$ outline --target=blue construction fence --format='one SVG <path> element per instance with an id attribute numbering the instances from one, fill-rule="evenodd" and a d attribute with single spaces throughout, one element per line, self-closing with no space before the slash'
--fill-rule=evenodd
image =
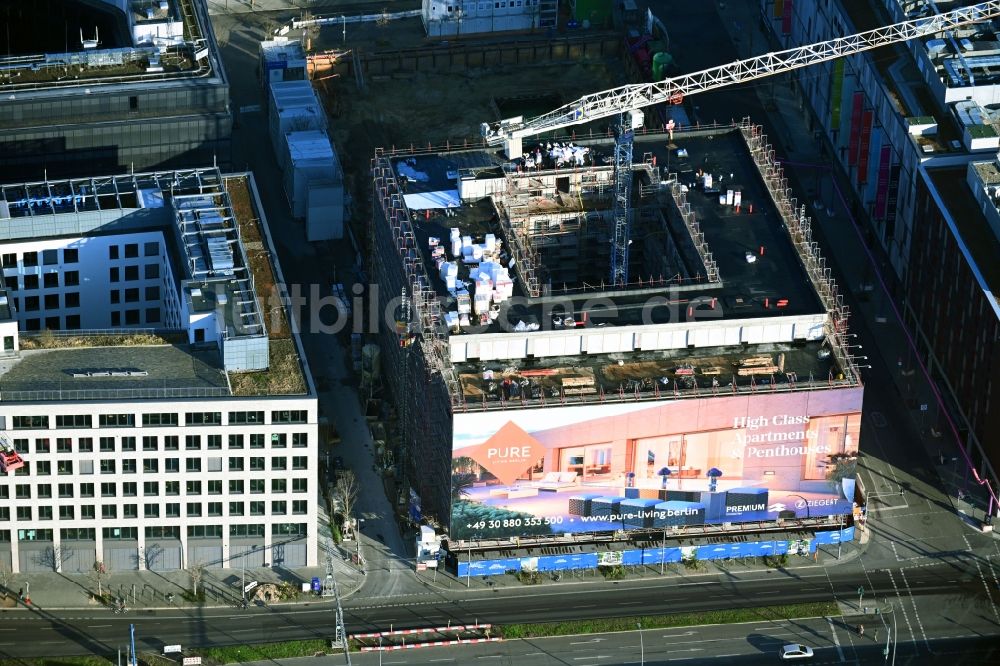
<path id="1" fill-rule="evenodd" d="M 593 569 L 603 565 L 637 566 L 679 562 L 692 558 L 702 561 L 739 558 L 760 557 L 788 554 L 808 555 L 814 553 L 819 546 L 852 541 L 855 535 L 854 526 L 839 530 L 816 532 L 810 538 L 727 543 L 692 546 L 650 548 L 575 554 L 516 557 L 468 562 L 457 562 L 456 576 L 489 576 L 526 571 L 548 572 Z"/>

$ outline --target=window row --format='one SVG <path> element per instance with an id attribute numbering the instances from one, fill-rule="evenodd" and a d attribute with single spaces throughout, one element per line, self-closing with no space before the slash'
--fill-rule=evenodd
<path id="1" fill-rule="evenodd" d="M 59 258 L 59 250 L 55 249 L 48 249 L 41 252 L 42 265 L 56 265 L 60 263 Z M 79 252 L 78 248 L 65 248 L 61 250 L 62 254 L 62 263 L 66 264 L 79 262 Z M 39 252 L 35 251 L 30 251 L 23 254 L 21 262 L 24 267 L 39 266 Z M 2 256 L 2 268 L 16 268 L 18 265 L 17 253 L 4 253 Z"/>
<path id="2" fill-rule="evenodd" d="M 75 287 L 80 285 L 79 271 L 66 271 L 64 272 L 51 272 L 40 275 L 34 274 L 4 276 L 4 287 L 13 292 L 23 290 L 56 289 L 62 287 Z"/>
<path id="3" fill-rule="evenodd" d="M 182 469 L 181 458 L 164 458 L 124 459 L 105 458 L 97 460 L 59 460 L 55 461 L 39 460 L 27 461 L 15 471 L 15 477 L 42 476 L 60 475 L 65 476 L 76 473 L 81 475 L 106 474 L 137 474 L 141 470 L 143 474 L 168 473 L 180 473 Z M 255 471 L 284 471 L 289 469 L 289 461 L 287 456 L 273 456 L 268 467 L 266 456 L 252 456 L 248 458 L 228 457 L 228 472 L 238 472 L 246 470 Z M 222 472 L 224 468 L 223 457 L 188 457 L 184 459 L 183 471 L 189 473 L 198 473 L 202 472 L 217 473 Z M 308 456 L 292 456 L 291 461 L 291 470 L 308 470 Z M 0 486 L 0 500 L 9 489 L 9 486 Z M 15 484 L 19 487 L 31 484 Z"/>
<path id="4" fill-rule="evenodd" d="M 138 527 L 131 526 L 103 527 L 101 532 L 103 540 L 138 540 Z M 59 532 L 61 541 L 74 541 L 87 540 L 92 541 L 96 539 L 96 528 L 81 527 L 79 528 L 62 528 Z M 146 539 L 158 539 L 167 538 L 180 539 L 180 526 L 144 526 L 144 535 Z M 273 536 L 307 536 L 307 523 L 274 523 L 271 531 Z M 229 525 L 229 535 L 235 537 L 264 537 L 266 525 L 262 524 Z M 224 525 L 194 525 L 186 527 L 187 537 L 222 537 Z M 18 541 L 53 541 L 53 529 L 19 529 L 18 534 Z M 7 530 L 0 530 L 0 541 L 10 541 L 10 532 Z"/>
<path id="5" fill-rule="evenodd" d="M 187 502 L 182 506 L 181 502 L 163 504 L 151 503 L 142 504 L 142 519 L 161 518 L 180 518 L 221 517 L 225 506 L 228 516 L 306 515 L 308 511 L 308 500 L 273 500 L 269 502 L 261 500 L 245 502 L 240 501 L 222 502 Z M 101 519 L 140 519 L 140 504 L 88 504 L 61 506 L 19 506 L 12 508 L 18 522 L 54 520 L 57 515 L 59 520 L 96 520 L 99 510 Z M 0 507 L 0 522 L 11 522 L 12 507 Z"/>
<path id="6" fill-rule="evenodd" d="M 139 274 L 140 265 L 136 264 L 130 264 L 123 267 L 114 266 L 109 268 L 109 281 L 114 284 L 123 281 L 137 281 L 140 279 Z M 143 265 L 143 279 L 150 280 L 159 279 L 160 275 L 160 263 L 149 263 Z"/>
<path id="7" fill-rule="evenodd" d="M 233 479 L 226 481 L 215 479 L 206 481 L 196 480 L 185 480 L 183 486 L 185 495 L 222 495 L 224 486 L 230 495 L 255 494 L 266 493 L 269 485 L 271 493 L 281 494 L 287 493 L 290 487 L 292 493 L 308 493 L 308 478 L 281 478 L 269 479 L 257 478 L 247 480 L 243 479 Z M 77 497 L 84 498 L 96 497 L 95 492 L 99 491 L 101 497 L 130 497 L 139 495 L 139 482 L 122 482 L 80 483 L 77 488 L 71 483 L 56 483 L 54 490 L 52 484 L 14 484 L 14 498 L 20 500 L 33 499 L 49 499 L 53 497 L 53 489 L 59 498 L 64 499 Z M 142 494 L 147 497 L 176 496 L 181 494 L 181 481 L 144 481 L 142 485 Z M 0 500 L 10 500 L 10 486 L 2 486 L 0 490 Z"/>
<path id="8" fill-rule="evenodd" d="M 223 425 L 222 412 L 189 412 L 184 414 L 184 423 L 189 426 L 208 425 Z M 11 417 L 13 429 L 48 429 L 50 420 L 47 415 L 30 416 L 16 415 Z M 298 424 L 307 423 L 308 414 L 306 410 L 271 411 L 271 424 Z M 98 424 L 102 427 L 133 427 L 137 421 L 134 413 L 98 415 Z M 93 415 L 56 415 L 55 421 L 57 428 L 88 428 L 93 426 Z M 169 413 L 150 413 L 141 415 L 142 426 L 177 426 L 179 422 L 179 414 Z M 249 412 L 229 412 L 227 425 L 264 424 L 264 411 L 251 411 Z"/>
<path id="9" fill-rule="evenodd" d="M 308 433 L 291 433 L 291 438 L 285 433 L 273 433 L 269 438 L 263 433 L 255 433 L 247 436 L 240 434 L 230 434 L 227 438 L 228 449 L 243 450 L 249 442 L 249 449 L 265 449 L 268 438 L 273 449 L 286 449 L 290 439 L 292 448 L 304 448 L 308 446 Z M 98 437 L 98 451 L 103 452 L 133 452 L 137 450 L 137 436 L 125 436 L 118 438 L 110 436 Z M 188 435 L 184 437 L 184 449 L 191 451 L 210 450 L 221 450 L 223 446 L 222 434 L 211 434 L 209 435 Z M 94 437 L 78 437 L 75 446 L 72 438 L 55 438 L 55 453 L 90 453 L 94 451 Z M 142 451 L 160 451 L 161 439 L 157 436 L 141 436 Z M 35 438 L 33 453 L 43 454 L 52 453 L 52 440 L 48 438 Z M 179 436 L 163 436 L 162 441 L 163 451 L 179 451 L 181 441 Z M 28 438 L 14 438 L 12 444 L 16 452 L 24 454 L 31 453 Z"/>

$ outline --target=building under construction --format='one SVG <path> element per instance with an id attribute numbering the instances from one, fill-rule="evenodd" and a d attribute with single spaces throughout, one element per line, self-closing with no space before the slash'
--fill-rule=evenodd
<path id="1" fill-rule="evenodd" d="M 372 269 L 378 288 L 383 372 L 403 422 L 401 470 L 422 501 L 423 512 L 447 527 L 452 541 L 470 541 L 767 521 L 851 514 L 863 389 L 846 338 L 848 314 L 811 237 L 810 222 L 793 197 L 759 126 L 744 123 L 681 133 L 636 135 L 629 218 L 628 275 L 624 284 L 610 284 L 614 210 L 613 140 L 605 138 L 524 145 L 524 157 L 511 162 L 483 150 L 378 153 L 373 161 Z"/>
<path id="2" fill-rule="evenodd" d="M 83 0 L 63 3 L 0 3 L 0 93 L 4 99 L 0 114 L 0 182 L 102 173 L 115 173 L 201 164 L 229 165 L 232 118 L 229 105 L 229 87 L 204 3 L 197 0 Z"/>

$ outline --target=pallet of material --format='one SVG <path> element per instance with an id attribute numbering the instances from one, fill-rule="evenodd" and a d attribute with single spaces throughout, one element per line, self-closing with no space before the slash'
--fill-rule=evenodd
<path id="1" fill-rule="evenodd" d="M 738 362 L 739 366 L 744 368 L 764 366 L 770 366 L 774 363 L 772 358 L 769 354 L 765 356 L 761 356 L 749 357 L 742 359 Z"/>
<path id="2" fill-rule="evenodd" d="M 519 372 L 520 376 L 525 377 L 541 377 L 554 375 L 558 373 L 558 369 L 540 369 L 538 370 L 523 370 Z"/>
<path id="3" fill-rule="evenodd" d="M 717 375 L 721 375 L 727 371 L 727 369 L 719 366 L 711 366 L 701 370 L 701 374 L 710 376 Z"/>
<path id="4" fill-rule="evenodd" d="M 563 389 L 563 395 L 580 395 L 597 394 L 597 388 L 590 386 L 592 387 L 566 388 Z"/>
<path id="5" fill-rule="evenodd" d="M 594 378 L 590 377 L 561 377 L 561 383 L 564 388 L 594 386 L 595 382 Z"/>
<path id="6" fill-rule="evenodd" d="M 772 365 L 767 366 L 760 366 L 740 368 L 736 372 L 739 376 L 762 375 L 768 375 L 777 373 L 779 370 L 778 366 Z"/>

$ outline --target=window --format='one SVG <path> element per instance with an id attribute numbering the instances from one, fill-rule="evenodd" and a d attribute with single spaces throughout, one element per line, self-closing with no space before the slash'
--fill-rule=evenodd
<path id="1" fill-rule="evenodd" d="M 165 494 L 169 496 L 175 496 L 180 494 L 180 481 L 165 481 L 164 484 Z"/>
<path id="2" fill-rule="evenodd" d="M 109 259 L 114 260 L 119 258 L 119 247 L 116 245 L 111 245 L 108 247 L 109 255 Z"/>
<path id="3" fill-rule="evenodd" d="M 66 460 L 58 460 L 57 463 L 57 475 L 73 475 L 73 465 L 72 461 Z"/>
<path id="4" fill-rule="evenodd" d="M 222 480 L 214 479 L 207 481 L 207 494 L 212 495 L 222 494 Z"/>
<path id="5" fill-rule="evenodd" d="M 271 444 L 272 448 L 280 448 L 282 449 L 287 447 L 287 435 L 284 433 L 272 433 L 271 438 Z"/>
<path id="6" fill-rule="evenodd" d="M 244 449 L 244 436 L 241 434 L 230 434 L 228 437 L 228 447 L 231 449 Z"/>
<path id="7" fill-rule="evenodd" d="M 70 520 L 74 519 L 74 506 L 70 505 L 66 506 L 59 506 L 59 516 L 60 520 Z M 64 533 L 61 538 L 65 539 L 67 538 Z"/>
<path id="8" fill-rule="evenodd" d="M 186 495 L 200 495 L 202 491 L 202 485 L 201 481 L 193 480 L 188 480 L 186 483 Z"/>
<path id="9" fill-rule="evenodd" d="M 25 438 L 17 438 L 13 440 L 14 449 L 17 453 L 26 454 L 29 452 L 29 440 Z"/>
<path id="10" fill-rule="evenodd" d="M 109 270 L 109 281 L 112 283 L 116 283 L 120 281 L 120 269 L 117 267 L 111 267 Z"/>
<path id="11" fill-rule="evenodd" d="M 289 411 L 272 411 L 271 416 L 272 423 L 307 423 L 307 411 L 303 410 L 293 410 Z"/>
<path id="12" fill-rule="evenodd" d="M 158 437 L 154 436 L 143 436 L 142 440 L 143 446 L 143 451 L 158 451 Z"/>
<path id="13" fill-rule="evenodd" d="M 134 112 L 138 110 L 138 96 L 129 96 L 128 100 L 129 102 L 129 111 Z"/>
<path id="14" fill-rule="evenodd" d="M 229 412 L 228 417 L 228 421 L 229 425 L 258 424 L 264 423 L 264 411 L 251 411 L 249 412 Z"/>
<path id="15" fill-rule="evenodd" d="M 59 309 L 59 294 L 46 294 L 44 297 L 44 308 L 47 310 L 54 310 Z M 53 328 L 46 323 L 47 328 Z M 57 323 L 55 328 L 59 328 Z M 58 318 L 55 320 L 58 321 Z M 46 321 L 48 322 L 48 318 Z"/>
<path id="16" fill-rule="evenodd" d="M 287 512 L 287 505 L 286 501 L 279 500 L 271 501 L 271 507 L 272 515 L 285 515 Z"/>
<path id="17" fill-rule="evenodd" d="M 305 536 L 307 533 L 307 525 L 304 523 L 276 523 L 272 525 L 272 535 L 279 536 Z"/>
<path id="18" fill-rule="evenodd" d="M 250 515 L 255 516 L 265 515 L 265 501 L 250 501 Z"/>
<path id="19" fill-rule="evenodd" d="M 113 459 L 101 459 L 100 464 L 100 474 L 116 474 L 116 461 Z"/>
<path id="20" fill-rule="evenodd" d="M 308 446 L 308 433 L 292 433 L 292 448 L 304 448 Z"/>
<path id="21" fill-rule="evenodd" d="M 154 503 L 145 503 L 144 506 L 144 517 L 148 519 L 149 518 L 159 518 L 160 512 L 159 505 Z"/>
<path id="22" fill-rule="evenodd" d="M 79 292 L 69 292 L 65 294 L 65 308 L 76 308 L 80 307 L 80 296 Z"/>
<path id="23" fill-rule="evenodd" d="M 112 482 L 106 482 L 100 484 L 102 497 L 116 497 L 116 483 Z"/>
<path id="24" fill-rule="evenodd" d="M 211 517 L 223 515 L 222 502 L 207 502 L 207 515 Z"/>
<path id="25" fill-rule="evenodd" d="M 171 436 L 164 436 L 164 450 L 169 451 L 174 451 L 179 450 L 179 437 L 175 435 Z"/>
<path id="26" fill-rule="evenodd" d="M 63 280 L 65 286 L 79 286 L 79 271 L 67 271 L 63 273 Z"/>
<path id="27" fill-rule="evenodd" d="M 111 311 L 111 326 L 121 326 L 121 313 L 117 311 Z"/>
<path id="28" fill-rule="evenodd" d="M 115 437 L 99 437 L 99 452 L 115 452 Z"/>
<path id="29" fill-rule="evenodd" d="M 287 457 L 282 456 L 272 458 L 271 465 L 272 470 L 287 470 Z"/>
<path id="30" fill-rule="evenodd" d="M 155 481 L 148 481 L 143 483 L 144 496 L 159 496 L 159 483 Z"/>
<path id="31" fill-rule="evenodd" d="M 48 289 L 55 288 L 59 288 L 59 274 L 53 272 L 44 274 L 43 279 L 43 286 Z"/>
<path id="32" fill-rule="evenodd" d="M 63 263 L 78 263 L 79 259 L 78 249 L 74 248 L 67 248 L 63 250 Z"/>
<path id="33" fill-rule="evenodd" d="M 17 268 L 17 255 L 13 253 L 2 254 L 2 268 Z"/>
<path id="34" fill-rule="evenodd" d="M 102 535 L 105 540 L 136 540 L 138 537 L 138 527 L 112 527 L 110 528 L 102 528 Z"/>
<path id="35" fill-rule="evenodd" d="M 52 520 L 53 515 L 52 506 L 40 506 L 38 509 L 38 520 Z"/>
<path id="36" fill-rule="evenodd" d="M 135 423 L 135 414 L 101 414 L 99 417 L 99 427 L 134 427 Z"/>
<path id="37" fill-rule="evenodd" d="M 244 516 L 244 502 L 229 502 L 229 516 Z M 231 534 L 232 532 L 232 528 L 236 526 L 231 526 Z"/>
<path id="38" fill-rule="evenodd" d="M 77 330 L 81 328 L 81 319 L 79 314 L 72 314 L 66 316 L 66 323 L 65 328 L 68 330 Z"/>
<path id="39" fill-rule="evenodd" d="M 28 290 L 29 289 L 33 290 L 38 289 L 39 285 L 39 281 L 38 276 L 33 274 L 29 274 L 24 276 L 24 289 Z"/>
<path id="40" fill-rule="evenodd" d="M 165 472 L 170 473 L 179 473 L 180 469 L 179 462 L 179 458 L 168 458 L 164 460 L 165 465 L 164 466 Z"/>
<path id="41" fill-rule="evenodd" d="M 52 491 L 51 484 L 38 484 L 36 487 L 37 497 L 41 499 L 51 499 L 52 495 Z"/>
<path id="42" fill-rule="evenodd" d="M 156 426 L 178 426 L 178 413 L 151 413 L 142 415 L 142 423 L 143 427 Z"/>
<path id="43" fill-rule="evenodd" d="M 186 472 L 191 473 L 202 472 L 201 459 L 196 457 L 187 457 L 186 460 Z"/>
<path id="44" fill-rule="evenodd" d="M 121 451 L 126 452 L 132 452 L 136 451 L 136 438 L 131 436 L 121 437 Z"/>
<path id="45" fill-rule="evenodd" d="M 160 299 L 160 294 L 158 286 L 150 286 L 145 288 L 145 300 L 150 301 L 155 301 Z"/>
<path id="46" fill-rule="evenodd" d="M 304 470 L 308 468 L 308 457 L 304 456 L 294 456 L 292 459 L 292 470 Z"/>
<path id="47" fill-rule="evenodd" d="M 139 256 L 139 248 L 137 243 L 129 243 L 125 245 L 125 258 L 135 258 Z"/>
<path id="48" fill-rule="evenodd" d="M 32 511 L 30 506 L 18 506 L 16 510 L 16 516 L 19 521 L 32 521 Z"/>
<path id="49" fill-rule="evenodd" d="M 135 309 L 131 310 L 125 310 L 125 321 L 126 325 L 135 325 L 140 323 L 139 319 L 139 309 Z"/>
<path id="50" fill-rule="evenodd" d="M 59 498 L 74 498 L 74 487 L 72 483 L 59 483 L 57 489 L 58 487 L 58 494 Z"/>
<path id="51" fill-rule="evenodd" d="M 137 459 L 122 459 L 122 474 L 133 474 L 137 473 Z"/>
<path id="52" fill-rule="evenodd" d="M 117 506 L 113 504 L 103 504 L 101 506 L 103 519 L 117 519 Z"/>
<path id="53" fill-rule="evenodd" d="M 265 457 L 250 457 L 250 470 L 257 471 L 263 471 L 265 468 Z"/>
<path id="54" fill-rule="evenodd" d="M 51 475 L 51 461 L 37 461 L 35 468 L 35 474 L 39 476 L 46 476 Z"/>
<path id="55" fill-rule="evenodd" d="M 44 323 L 45 328 L 52 331 L 60 329 L 60 317 L 56 316 L 50 316 L 45 318 Z M 50 296 L 45 296 L 46 303 L 46 307 L 49 307 Z M 54 307 L 58 308 L 58 297 L 56 296 L 56 302 Z"/>
<path id="56" fill-rule="evenodd" d="M 123 504 L 123 517 L 127 519 L 133 519 L 138 517 L 138 505 L 133 503 L 128 504 Z"/>
<path id="57" fill-rule="evenodd" d="M 200 435 L 186 435 L 185 438 L 185 450 L 201 450 L 201 439 Z"/>
<path id="58" fill-rule="evenodd" d="M 128 497 L 132 497 L 137 496 L 137 482 L 124 482 L 122 485 L 122 490 L 123 496 Z"/>
<path id="59" fill-rule="evenodd" d="M 287 492 L 287 479 L 281 478 L 271 479 L 271 489 L 273 493 L 283 493 Z"/>
<path id="60" fill-rule="evenodd" d="M 50 440 L 47 438 L 40 438 L 35 440 L 35 453 L 50 453 Z"/>
<path id="61" fill-rule="evenodd" d="M 180 503 L 167 503 L 165 506 L 165 514 L 167 518 L 176 517 L 180 517 Z"/>
<path id="62" fill-rule="evenodd" d="M 250 448 L 255 449 L 264 448 L 265 444 L 265 434 L 256 433 L 258 434 L 250 434 Z"/>
<path id="63" fill-rule="evenodd" d="M 14 430 L 23 429 L 48 429 L 49 425 L 49 421 L 48 416 L 12 416 L 12 426 Z"/>
<path id="64" fill-rule="evenodd" d="M 151 526 L 145 528 L 145 537 L 151 539 L 168 538 L 179 539 L 180 535 L 180 528 L 177 526 Z"/>
<path id="65" fill-rule="evenodd" d="M 15 499 L 31 499 L 31 488 L 30 484 L 16 484 L 15 489 Z"/>
<path id="66" fill-rule="evenodd" d="M 145 310 L 146 324 L 156 323 L 160 323 L 160 308 L 148 308 Z"/>
<path id="67" fill-rule="evenodd" d="M 159 264 L 152 263 L 154 264 L 144 264 L 144 275 L 145 279 L 159 279 Z"/>
<path id="68" fill-rule="evenodd" d="M 231 495 L 244 494 L 244 480 L 235 479 L 233 480 L 229 480 L 229 494 Z"/>
<path id="69" fill-rule="evenodd" d="M 81 519 L 86 519 L 91 520 L 95 519 L 96 514 L 95 511 L 95 505 L 81 505 L 80 508 Z"/>
<path id="70" fill-rule="evenodd" d="M 143 253 L 145 257 L 157 257 L 159 254 L 159 243 L 155 241 L 150 242 L 145 242 L 143 246 Z"/>
<path id="71" fill-rule="evenodd" d="M 229 471 L 244 471 L 244 459 L 240 457 L 229 457 Z"/>
<path id="72" fill-rule="evenodd" d="M 202 506 L 200 502 L 188 502 L 186 505 L 186 513 L 187 517 L 202 517 Z"/>
<path id="73" fill-rule="evenodd" d="M 240 537 L 264 537 L 264 524 L 251 524 L 249 525 L 230 525 L 230 535 Z"/>
<path id="74" fill-rule="evenodd" d="M 91 498 L 95 496 L 95 487 L 93 483 L 81 483 L 80 486 L 80 497 L 85 498 Z"/>
<path id="75" fill-rule="evenodd" d="M 62 540 L 95 540 L 96 536 L 94 528 L 65 528 L 60 530 Z M 72 512 L 70 512 L 69 518 L 72 518 Z"/>
<path id="76" fill-rule="evenodd" d="M 185 413 L 185 421 L 186 425 L 221 425 L 221 412 L 194 412 L 194 413 Z"/>
<path id="77" fill-rule="evenodd" d="M 87 437 L 82 437 L 78 439 L 78 451 L 86 453 L 93 452 L 93 438 Z"/>
<path id="78" fill-rule="evenodd" d="M 265 479 L 252 479 L 249 481 L 250 493 L 253 494 L 263 494 L 266 490 L 266 484 Z"/>
<path id="79" fill-rule="evenodd" d="M 128 288 L 124 290 L 124 299 L 126 303 L 131 303 L 139 301 L 139 288 Z"/>
<path id="80" fill-rule="evenodd" d="M 307 513 L 307 508 L 308 504 L 307 500 L 293 500 L 292 505 L 292 513 L 296 515 L 303 515 Z"/>
<path id="81" fill-rule="evenodd" d="M 143 461 L 143 473 L 158 473 L 158 460 L 154 458 L 144 458 Z"/>
<path id="82" fill-rule="evenodd" d="M 56 415 L 56 427 L 60 429 L 79 428 L 92 428 L 92 416 L 88 415 L 78 415 Z"/>
<path id="83" fill-rule="evenodd" d="M 222 436 L 219 434 L 212 435 L 208 435 L 206 444 L 207 444 L 206 448 L 209 450 L 217 450 L 222 449 Z"/>

